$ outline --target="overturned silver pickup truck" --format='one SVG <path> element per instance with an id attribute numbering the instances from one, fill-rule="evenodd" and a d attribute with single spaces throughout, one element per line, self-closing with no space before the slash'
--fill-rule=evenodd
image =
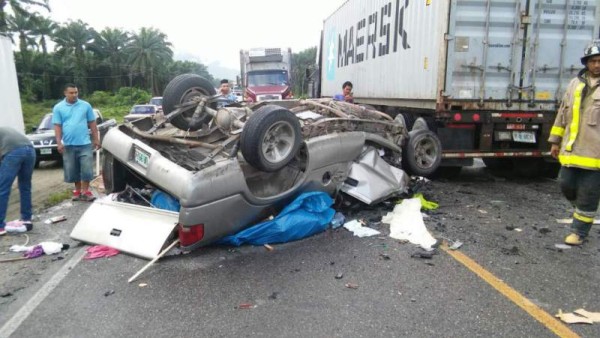
<path id="1" fill-rule="evenodd" d="M 441 160 L 441 146 L 435 134 L 425 129 L 407 131 L 401 115 L 393 118 L 383 113 L 357 105 L 325 99 L 271 101 L 248 105 L 233 104 L 220 109 L 216 108 L 219 98 L 210 82 L 196 75 L 184 74 L 170 81 L 162 97 L 166 120 L 154 125 L 151 119 L 144 119 L 111 129 L 104 138 L 102 146 L 104 152 L 103 175 L 106 192 L 118 192 L 130 187 L 160 189 L 178 200 L 181 209 L 168 215 L 140 213 L 149 222 L 171 222 L 166 232 L 177 230 L 181 246 L 191 250 L 237 232 L 277 212 L 302 192 L 323 191 L 333 195 L 341 190 L 348 191 L 357 190 L 357 196 L 365 202 L 372 203 L 398 189 L 398 184 L 407 177 L 400 168 L 405 167 L 410 173 L 425 176 L 436 170 Z M 121 202 L 103 202 L 99 200 L 94 218 L 109 217 L 110 213 L 102 210 L 102 203 L 114 205 Z M 116 240 L 125 230 L 110 225 L 106 230 Z M 122 217 L 128 217 L 137 212 L 130 205 Z M 77 235 L 75 230 L 72 237 L 86 241 L 91 239 Z M 150 233 L 155 231 L 148 225 L 143 232 Z"/>

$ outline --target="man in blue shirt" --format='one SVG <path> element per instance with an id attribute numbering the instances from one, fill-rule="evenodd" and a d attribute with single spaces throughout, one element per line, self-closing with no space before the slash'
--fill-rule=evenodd
<path id="1" fill-rule="evenodd" d="M 343 91 L 342 94 L 338 94 L 334 95 L 333 99 L 337 101 L 344 101 L 350 103 L 354 103 L 353 98 L 353 92 L 352 94 L 353 84 L 349 81 L 347 81 L 343 83 L 342 87 Z"/>
<path id="2" fill-rule="evenodd" d="M 73 192 L 73 200 L 92 201 L 96 198 L 89 189 L 89 183 L 93 177 L 93 157 L 92 146 L 95 150 L 100 148 L 99 135 L 93 110 L 90 104 L 83 100 L 78 99 L 78 89 L 76 85 L 72 84 L 66 84 L 64 91 L 65 99 L 54 106 L 52 121 L 54 125 L 58 151 L 63 155 L 64 179 L 66 183 L 75 183 L 75 189 Z M 90 131 L 91 129 L 91 141 L 90 138 Z"/>
<path id="3" fill-rule="evenodd" d="M 219 95 L 220 93 L 221 97 L 218 98 L 217 105 L 218 109 L 219 108 L 223 107 L 232 103 L 235 103 L 237 98 L 236 97 L 231 91 L 231 89 L 229 83 L 227 79 L 224 79 L 220 81 Z"/>

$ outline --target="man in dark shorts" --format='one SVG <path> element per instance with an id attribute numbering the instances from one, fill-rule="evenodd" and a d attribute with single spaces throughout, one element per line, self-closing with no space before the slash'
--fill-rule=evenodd
<path id="1" fill-rule="evenodd" d="M 89 188 L 89 183 L 93 178 L 93 149 L 100 149 L 99 135 L 93 110 L 89 103 L 78 98 L 78 87 L 73 84 L 66 84 L 64 91 L 65 99 L 54 106 L 52 120 L 55 130 L 58 151 L 63 155 L 64 181 L 68 183 L 74 183 L 73 200 L 92 202 L 95 198 Z"/>

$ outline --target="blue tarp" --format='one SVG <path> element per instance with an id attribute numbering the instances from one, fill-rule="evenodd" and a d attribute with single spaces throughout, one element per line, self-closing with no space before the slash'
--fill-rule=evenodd
<path id="1" fill-rule="evenodd" d="M 179 212 L 180 208 L 180 205 L 177 199 L 166 193 L 157 189 L 152 194 L 150 203 L 157 208 L 162 209 Z"/>
<path id="2" fill-rule="evenodd" d="M 257 224 L 234 235 L 225 237 L 217 243 L 220 244 L 239 246 L 246 243 L 256 245 L 283 243 L 301 239 L 323 231 L 328 227 L 335 213 L 331 206 L 334 203 L 330 196 L 322 192 L 308 192 L 300 195 L 293 202 L 283 209 L 281 213 L 272 220 Z"/>

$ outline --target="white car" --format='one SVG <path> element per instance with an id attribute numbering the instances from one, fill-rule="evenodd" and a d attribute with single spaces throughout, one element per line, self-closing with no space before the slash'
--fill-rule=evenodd
<path id="1" fill-rule="evenodd" d="M 151 116 L 154 123 L 163 116 L 162 111 L 158 106 L 150 104 L 146 104 L 144 105 L 134 105 L 130 111 L 128 115 L 124 116 L 124 122 L 132 122 Z"/>

